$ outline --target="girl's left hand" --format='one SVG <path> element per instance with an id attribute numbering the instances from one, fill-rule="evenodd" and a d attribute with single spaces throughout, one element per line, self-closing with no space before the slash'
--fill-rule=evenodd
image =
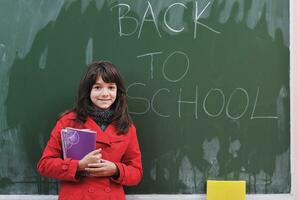
<path id="1" fill-rule="evenodd" d="M 107 160 L 101 159 L 101 162 L 97 163 L 94 163 L 88 164 L 88 167 L 84 169 L 92 175 L 90 176 L 101 177 L 106 177 L 116 175 L 118 174 L 118 169 L 116 165 L 112 162 Z"/>

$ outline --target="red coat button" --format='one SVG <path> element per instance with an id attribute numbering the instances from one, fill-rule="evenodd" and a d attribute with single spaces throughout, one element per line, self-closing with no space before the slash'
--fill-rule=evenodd
<path id="1" fill-rule="evenodd" d="M 109 193 L 110 191 L 111 193 L 111 190 L 108 186 L 106 189 L 105 187 L 105 192 Z"/>
<path id="2" fill-rule="evenodd" d="M 68 165 L 63 165 L 62 168 L 63 170 L 67 170 L 68 169 Z"/>
<path id="3" fill-rule="evenodd" d="M 96 191 L 95 190 L 93 187 L 89 187 L 88 190 L 91 194 L 92 193 Z"/>

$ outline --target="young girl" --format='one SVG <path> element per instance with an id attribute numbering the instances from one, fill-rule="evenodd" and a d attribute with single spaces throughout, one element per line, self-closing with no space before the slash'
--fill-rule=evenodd
<path id="1" fill-rule="evenodd" d="M 126 91 L 121 77 L 117 69 L 112 63 L 104 61 L 99 61 L 90 65 L 86 73 L 83 77 L 80 83 L 77 99 L 73 109 L 60 117 L 52 131 L 50 138 L 45 148 L 42 156 L 37 166 L 40 173 L 44 176 L 60 180 L 60 186 L 59 199 L 64 200 L 89 199 L 102 200 L 106 199 L 117 200 L 125 199 L 125 195 L 123 189 L 123 185 L 129 186 L 138 184 L 142 177 L 142 171 L 141 154 L 137 138 L 135 127 L 128 114 L 126 99 Z M 62 159 L 61 129 L 68 127 L 87 129 L 91 129 L 97 132 L 96 141 L 96 150 L 91 152 L 80 160 L 66 159 Z"/>

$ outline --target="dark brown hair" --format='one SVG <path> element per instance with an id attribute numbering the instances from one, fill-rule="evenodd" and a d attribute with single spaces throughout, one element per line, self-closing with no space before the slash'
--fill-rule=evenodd
<path id="1" fill-rule="evenodd" d="M 86 72 L 82 78 L 79 86 L 77 98 L 76 98 L 73 110 L 77 115 L 76 121 L 82 123 L 86 122 L 88 114 L 94 111 L 95 107 L 92 102 L 90 98 L 90 93 L 94 84 L 100 76 L 104 82 L 111 83 L 115 83 L 117 86 L 117 96 L 115 102 L 111 105 L 110 110 L 111 108 L 114 112 L 112 121 L 114 126 L 119 130 L 119 134 L 127 133 L 131 123 L 131 120 L 129 116 L 128 111 L 126 99 L 126 91 L 124 83 L 122 78 L 118 70 L 115 65 L 110 62 L 106 61 L 97 61 L 91 64 L 90 64 Z"/>

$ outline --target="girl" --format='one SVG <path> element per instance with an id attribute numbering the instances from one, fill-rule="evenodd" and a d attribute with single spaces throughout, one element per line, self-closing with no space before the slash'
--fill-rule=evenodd
<path id="1" fill-rule="evenodd" d="M 141 154 L 137 138 L 135 127 L 128 114 L 126 99 L 126 91 L 121 77 L 117 69 L 112 63 L 105 61 L 99 61 L 90 65 L 86 73 L 81 80 L 77 98 L 73 109 L 60 117 L 52 131 L 50 138 L 38 163 L 38 171 L 44 176 L 60 180 L 60 186 L 59 199 L 63 200 L 72 199 L 91 199 L 99 200 L 110 199 L 121 200 L 126 198 L 123 189 L 123 185 L 129 186 L 138 184 L 142 177 L 142 171 Z M 66 159 L 62 159 L 62 148 L 60 130 L 66 127 L 70 127 L 87 129 L 91 129 L 97 132 L 96 143 L 96 150 L 91 152 L 80 160 Z"/>

